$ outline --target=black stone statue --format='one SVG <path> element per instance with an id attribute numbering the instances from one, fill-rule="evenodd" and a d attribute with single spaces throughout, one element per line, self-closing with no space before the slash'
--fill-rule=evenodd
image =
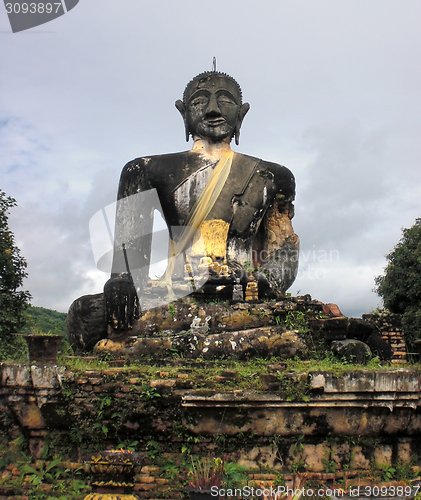
<path id="1" fill-rule="evenodd" d="M 298 240 L 291 223 L 294 213 L 295 182 L 292 173 L 283 166 L 231 151 L 230 143 L 234 137 L 238 146 L 242 122 L 250 106 L 242 101 L 242 92 L 237 82 L 226 74 L 213 71 L 197 75 L 186 87 L 183 98 L 175 103 L 184 120 L 187 141 L 192 137 L 194 142 L 191 151 L 134 159 L 123 168 L 119 184 L 112 274 L 104 289 L 104 299 L 99 295 L 80 298 L 72 305 L 68 331 L 75 345 L 82 347 L 99 339 L 88 339 L 89 334 L 83 331 L 81 314 L 86 324 L 93 309 L 104 311 L 104 325 L 99 329 L 102 336 L 128 333 L 145 308 L 150 308 L 156 293 L 168 301 L 191 292 L 198 300 L 229 299 L 245 300 L 275 298 L 283 294 L 295 280 L 298 264 Z M 154 281 L 149 278 L 153 217 L 154 210 L 159 210 L 167 224 L 170 238 L 168 268 L 162 279 Z M 135 202 L 139 193 L 151 194 Z"/>

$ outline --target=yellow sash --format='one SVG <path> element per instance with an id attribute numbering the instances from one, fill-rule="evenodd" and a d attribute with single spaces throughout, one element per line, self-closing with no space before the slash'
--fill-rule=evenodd
<path id="1" fill-rule="evenodd" d="M 185 249 L 199 227 L 209 214 L 216 202 L 223 188 L 230 173 L 234 153 L 231 149 L 221 157 L 211 175 L 209 181 L 190 212 L 184 228 L 177 243 L 171 240 L 171 248 L 172 254 L 169 258 L 168 266 L 164 276 L 164 280 L 166 284 L 169 294 L 173 296 L 172 287 L 172 274 L 174 270 L 176 259 Z"/>

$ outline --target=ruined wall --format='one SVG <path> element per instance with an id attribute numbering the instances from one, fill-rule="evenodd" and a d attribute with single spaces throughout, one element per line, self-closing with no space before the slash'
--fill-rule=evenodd
<path id="1" fill-rule="evenodd" d="M 402 326 L 401 314 L 396 314 L 383 310 L 381 310 L 379 314 L 375 313 L 365 314 L 361 315 L 363 319 L 375 325 L 381 333 L 382 339 L 389 343 L 392 349 L 392 363 L 397 363 L 401 364 L 407 362 L 407 353 Z"/>
<path id="2" fill-rule="evenodd" d="M 237 462 L 250 468 L 291 469 L 320 472 L 333 469 L 369 469 L 373 464 L 388 465 L 410 460 L 419 447 L 421 425 L 420 396 L 420 374 L 414 370 L 349 371 L 337 377 L 327 372 L 293 374 L 285 371 L 282 363 L 270 365 L 269 374 L 251 374 L 260 385 L 260 390 L 241 388 L 241 373 L 224 369 L 223 364 L 209 377 L 192 363 L 182 359 L 176 367 L 158 369 L 152 378 L 143 376 L 141 364 L 133 368 L 74 371 L 58 366 L 0 365 L 0 432 L 7 434 L 23 433 L 34 456 L 40 457 L 47 446 L 54 446 L 73 461 L 80 462 L 84 453 L 138 440 L 138 448 L 149 452 L 152 467 L 154 454 L 177 457 L 188 451 L 230 456 Z"/>

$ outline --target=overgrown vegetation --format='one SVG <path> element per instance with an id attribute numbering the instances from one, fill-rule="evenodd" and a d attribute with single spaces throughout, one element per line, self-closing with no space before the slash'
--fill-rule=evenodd
<path id="1" fill-rule="evenodd" d="M 417 218 L 415 224 L 410 228 L 404 228 L 402 237 L 393 250 L 386 256 L 388 263 L 385 269 L 385 274 L 375 279 L 377 293 L 382 297 L 385 307 L 395 313 L 403 314 L 402 323 L 407 344 L 412 347 L 413 341 L 421 337 L 421 223 L 421 218 Z"/>
<path id="2" fill-rule="evenodd" d="M 0 494 L 5 493 L 9 496 L 27 494 L 31 500 L 79 500 L 87 494 L 90 489 L 89 485 L 90 479 L 82 466 L 75 466 L 65 461 L 61 455 L 47 461 L 48 447 L 41 459 L 34 462 L 25 445 L 25 440 L 22 435 L 8 442 L 0 435 Z"/>
<path id="3" fill-rule="evenodd" d="M 52 487 L 48 493 L 34 489 L 30 495 L 31 499 L 45 500 L 83 497 L 88 480 L 84 471 L 63 466 L 64 460 L 80 461 L 84 454 L 116 446 L 134 451 L 145 451 L 147 463 L 159 467 L 161 477 L 172 481 L 166 492 L 157 492 L 156 498 L 170 498 L 173 492 L 179 492 L 186 485 L 188 465 L 192 456 L 199 458 L 210 454 L 222 457 L 234 455 L 240 448 L 248 450 L 261 446 L 273 446 L 281 457 L 293 453 L 294 460 L 288 464 L 288 472 L 295 473 L 305 470 L 304 448 L 310 436 L 284 436 L 262 437 L 246 432 L 229 435 L 222 432 L 211 436 L 198 436 L 188 430 L 195 417 L 184 413 L 179 393 L 183 389 L 191 389 L 202 395 L 236 391 L 274 392 L 286 400 L 302 403 L 308 401 L 310 396 L 309 371 L 327 371 L 338 377 L 350 371 L 400 368 L 375 358 L 366 365 L 357 365 L 335 358 L 328 349 L 323 334 L 310 320 L 325 318 L 302 305 L 302 310 L 277 311 L 271 318 L 272 324 L 284 325 L 288 330 L 296 330 L 309 348 L 308 359 L 224 359 L 209 361 L 201 359 L 183 359 L 176 353 L 168 359 L 156 359 L 144 356 L 139 359 L 125 359 L 126 364 L 115 370 L 110 369 L 115 359 L 109 352 L 94 359 L 77 358 L 69 359 L 61 358 L 59 363 L 68 367 L 69 376 L 62 376 L 62 402 L 56 410 L 50 409 L 50 419 L 55 422 L 62 421 L 66 430 L 57 428 L 50 429 L 45 440 L 42 460 L 35 464 L 30 458 L 27 451 L 15 446 L 12 453 L 7 452 L 0 461 L 0 478 L 15 491 L 21 491 L 22 486 L 48 483 Z M 27 310 L 28 326 L 59 333 L 65 330 L 65 315 L 42 308 L 31 307 Z M 226 459 L 224 467 L 226 484 L 234 486 L 248 480 L 243 470 L 235 463 Z M 411 474 L 410 465 L 398 465 L 374 471 L 379 478 L 397 479 Z M 232 424 L 240 427 L 248 422 L 249 413 L 240 409 L 232 419 Z M 337 465 L 330 455 L 322 460 L 324 471 L 333 475 Z M 3 470 L 11 463 L 18 465 L 21 475 L 1 474 Z M 153 420 L 160 429 L 156 432 L 151 432 Z M 7 429 L 8 423 L 0 419 L 0 428 Z M 353 446 L 363 444 L 357 438 Z M 284 481 L 279 475 L 275 481 Z M 174 309 L 169 309 L 170 314 L 174 316 Z M 419 371 L 419 367 L 414 365 L 413 370 Z"/>
<path id="4" fill-rule="evenodd" d="M 197 464 L 203 464 L 203 457 L 221 457 L 223 464 L 223 470 L 217 470 L 221 477 L 221 486 L 226 489 L 242 488 L 246 485 L 255 486 L 251 475 L 257 472 L 240 466 L 235 458 L 239 449 L 247 449 L 248 442 L 252 448 L 268 446 L 271 440 L 281 461 L 290 455 L 293 461 L 285 463 L 282 472 L 269 469 L 261 469 L 259 473 L 276 474 L 275 485 L 285 485 L 285 475 L 297 474 L 306 470 L 303 454 L 306 444 L 312 443 L 312 436 L 279 436 L 268 437 L 245 434 L 230 436 L 222 434 L 213 442 L 204 436 L 193 436 L 181 425 L 168 430 L 165 435 L 131 441 L 127 439 L 120 442 L 109 433 L 104 435 L 99 428 L 97 448 L 95 442 L 86 443 L 85 455 L 113 445 L 134 451 L 146 451 L 145 464 L 157 468 L 159 477 L 169 481 L 163 489 L 154 492 L 154 498 L 172 498 L 174 493 L 186 495 L 186 487 L 188 480 L 188 471 L 192 469 L 192 459 L 198 473 Z M 28 451 L 25 439 L 21 436 L 9 440 L 0 434 L 0 494 L 15 495 L 28 495 L 31 500 L 76 500 L 84 497 L 88 492 L 91 479 L 88 468 L 70 462 L 66 446 L 75 436 L 68 436 L 60 441 L 52 431 L 46 437 L 44 452 L 39 460 L 33 460 Z M 408 485 L 418 472 L 419 457 L 413 453 L 411 462 L 376 466 L 373 461 L 371 469 L 364 472 L 353 473 L 354 485 L 360 481 L 360 475 L 370 477 L 374 484 L 379 484 L 384 481 L 401 481 Z M 358 447 L 372 452 L 382 444 L 380 438 L 369 436 L 342 437 L 342 442 L 349 444 L 349 452 L 343 464 L 343 475 L 338 475 L 336 462 L 328 453 L 322 461 L 325 472 L 331 476 L 336 473 L 336 479 L 334 484 L 348 486 L 353 482 L 349 480 L 348 472 L 354 449 Z M 113 406 L 112 396 L 99 397 L 96 408 L 98 418 L 112 419 L 117 417 L 107 413 L 107 409 Z M 339 437 L 332 436 L 325 441 L 327 445 L 339 444 Z M 311 488 L 311 474 L 306 482 L 306 487 Z M 157 409 L 160 416 L 165 410 L 161 407 Z M 125 409 L 121 407 L 121 413 L 126 416 Z M 185 448 L 184 443 L 191 443 L 190 447 Z M 81 461 L 80 457 L 72 462 Z"/>
<path id="5" fill-rule="evenodd" d="M 29 306 L 25 312 L 25 325 L 21 328 L 20 333 L 31 333 L 31 329 L 36 329 L 43 332 L 50 332 L 54 334 L 66 335 L 66 314 L 53 310 L 42 307 L 33 306 Z"/>
<path id="6" fill-rule="evenodd" d="M 272 374 L 283 380 L 287 375 L 304 374 L 315 371 L 324 371 L 329 372 L 338 377 L 351 370 L 354 371 L 386 369 L 395 369 L 403 367 L 421 372 L 421 367 L 417 365 L 401 365 L 373 358 L 366 365 L 353 364 L 344 360 L 337 359 L 331 352 L 325 352 L 324 356 L 318 355 L 309 360 L 302 360 L 298 358 L 282 360 L 279 366 L 279 358 L 273 357 L 268 359 L 258 358 L 245 361 L 234 359 L 223 359 L 212 361 L 205 361 L 199 358 L 192 360 L 185 359 L 181 360 L 156 360 L 145 357 L 140 361 L 130 361 L 125 365 L 120 367 L 114 375 L 107 375 L 107 381 L 111 382 L 124 381 L 137 377 L 140 385 L 153 379 L 176 379 L 179 375 L 188 376 L 188 380 L 192 382 L 191 388 L 207 390 L 212 388 L 228 390 L 241 389 L 252 389 L 259 392 L 264 390 L 260 375 Z M 60 359 L 60 363 L 66 366 L 73 371 L 81 375 L 87 370 L 103 370 L 110 367 L 107 361 L 95 358 Z M 232 372 L 232 378 L 220 377 L 224 372 Z"/>
<path id="7" fill-rule="evenodd" d="M 14 334 L 18 332 L 25 322 L 24 313 L 31 297 L 28 291 L 21 290 L 24 278 L 27 276 L 26 269 L 27 264 L 25 260 L 20 254 L 20 249 L 16 246 L 14 236 L 9 227 L 8 218 L 10 209 L 17 205 L 16 200 L 0 190 L 0 359 L 12 359 L 20 356 L 23 344 Z"/>

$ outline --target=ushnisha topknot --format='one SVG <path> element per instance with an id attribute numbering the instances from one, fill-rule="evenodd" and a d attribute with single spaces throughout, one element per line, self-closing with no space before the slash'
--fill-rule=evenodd
<path id="1" fill-rule="evenodd" d="M 186 106 L 187 102 L 187 96 L 188 90 L 192 87 L 195 82 L 202 82 L 211 78 L 215 76 L 219 76 L 230 79 L 237 87 L 240 99 L 240 106 L 242 103 L 242 91 L 240 86 L 234 78 L 227 74 L 222 72 L 214 71 L 206 71 L 194 77 L 187 85 L 184 91 L 183 96 L 183 102 Z"/>

